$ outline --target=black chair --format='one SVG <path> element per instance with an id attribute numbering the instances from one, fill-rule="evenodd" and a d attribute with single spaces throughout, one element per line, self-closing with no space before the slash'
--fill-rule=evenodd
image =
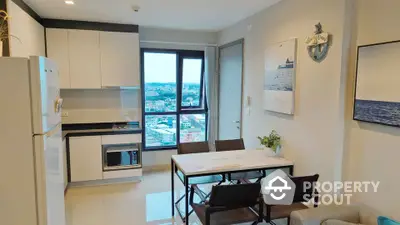
<path id="1" fill-rule="evenodd" d="M 290 216 L 291 212 L 309 208 L 303 204 L 311 200 L 314 196 L 314 207 L 318 207 L 318 194 L 315 188 L 315 183 L 319 180 L 319 176 L 317 173 L 316 175 L 299 177 L 291 177 L 291 181 L 292 180 L 296 186 L 294 198 L 292 205 L 271 205 L 265 204 L 265 221 L 273 225 L 277 225 L 271 220 L 282 219 L 287 218 L 288 224 L 290 224 Z M 311 188 L 309 188 L 305 191 L 304 185 L 309 184 L 313 184 Z M 309 199 L 305 199 L 304 196 L 313 196 Z"/>
<path id="2" fill-rule="evenodd" d="M 252 171 L 250 172 L 240 172 L 232 173 L 228 174 L 228 180 L 231 181 L 236 181 L 239 183 L 250 183 L 249 179 L 257 179 L 257 182 L 260 182 L 263 177 L 265 177 L 265 172 L 263 171 Z M 232 140 L 216 140 L 215 143 L 216 150 L 217 152 L 230 151 L 241 150 L 245 150 L 245 147 L 243 139 L 236 139 Z"/>
<path id="3" fill-rule="evenodd" d="M 261 185 L 258 183 L 252 183 L 248 184 L 239 184 L 229 185 L 213 186 L 209 202 L 203 204 L 193 203 L 194 187 L 191 188 L 190 197 L 190 203 L 196 214 L 200 220 L 204 225 L 228 225 L 252 222 L 252 224 L 257 224 L 263 222 L 263 201 L 260 195 Z M 258 205 L 258 212 L 254 211 L 251 207 L 254 207 Z"/>
<path id="4" fill-rule="evenodd" d="M 202 202 L 206 201 L 210 194 L 203 191 L 197 186 L 201 184 L 205 184 L 218 183 L 219 186 L 226 179 L 221 175 L 208 175 L 210 176 L 206 176 L 189 178 L 189 183 L 193 188 L 195 192 L 199 197 L 201 201 Z M 179 144 L 178 149 L 178 154 L 189 154 L 202 153 L 209 152 L 209 147 L 208 142 L 195 142 L 191 143 L 185 143 Z M 182 172 L 178 170 L 175 172 L 180 180 L 184 183 L 184 176 Z M 184 199 L 185 195 L 182 195 L 175 204 L 176 207 L 183 199 Z M 191 211 L 189 214 L 193 213 Z"/>

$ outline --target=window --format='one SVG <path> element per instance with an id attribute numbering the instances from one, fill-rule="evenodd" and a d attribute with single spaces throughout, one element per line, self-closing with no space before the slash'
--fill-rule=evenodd
<path id="1" fill-rule="evenodd" d="M 179 143 L 203 141 L 207 140 L 207 110 L 205 102 L 205 95 L 203 82 L 204 60 L 204 52 L 198 51 L 164 50 L 142 49 L 142 78 L 144 85 L 142 93 L 144 97 L 143 105 L 144 113 L 144 145 L 146 150 L 171 149 L 176 148 Z"/>

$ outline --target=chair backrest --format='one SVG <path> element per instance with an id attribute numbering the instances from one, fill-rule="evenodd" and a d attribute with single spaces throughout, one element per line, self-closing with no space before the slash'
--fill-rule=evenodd
<path id="1" fill-rule="evenodd" d="M 217 186 L 213 186 L 210 197 L 209 204 L 212 207 L 218 207 L 233 208 L 231 209 L 237 208 L 248 207 L 256 205 L 260 196 L 261 184 L 259 183 L 250 183 L 246 184 L 224 185 Z"/>
<path id="2" fill-rule="evenodd" d="M 178 149 L 178 154 L 187 154 L 196 153 L 209 152 L 209 146 L 208 142 L 194 142 L 190 143 L 183 143 L 179 144 Z"/>
<path id="3" fill-rule="evenodd" d="M 307 196 L 311 197 L 308 199 L 311 199 L 314 193 L 315 189 L 315 185 L 319 178 L 319 174 L 314 174 L 316 175 L 309 176 L 295 177 L 291 177 L 291 179 L 294 183 L 296 186 L 293 203 L 305 202 L 309 202 L 303 197 Z M 311 183 L 311 188 L 310 186 Z"/>
<path id="4" fill-rule="evenodd" d="M 217 152 L 224 151 L 243 150 L 245 149 L 245 148 L 243 139 L 236 139 L 232 140 L 216 140 L 215 143 L 216 150 Z"/>

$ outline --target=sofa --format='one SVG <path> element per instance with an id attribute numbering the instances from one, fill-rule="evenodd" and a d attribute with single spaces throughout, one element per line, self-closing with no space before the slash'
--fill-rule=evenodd
<path id="1" fill-rule="evenodd" d="M 351 225 L 355 224 L 372 225 L 377 225 L 378 213 L 374 210 L 366 206 L 362 205 L 353 205 L 339 206 L 334 205 L 330 206 L 321 206 L 317 208 L 313 208 L 292 212 L 290 218 L 290 224 L 293 225 Z"/>

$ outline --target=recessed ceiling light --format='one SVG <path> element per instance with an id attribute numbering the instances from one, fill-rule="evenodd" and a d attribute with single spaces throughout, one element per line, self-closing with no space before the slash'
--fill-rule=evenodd
<path id="1" fill-rule="evenodd" d="M 70 0 L 65 0 L 65 4 L 70 5 L 74 5 L 75 4 L 74 1 Z"/>

